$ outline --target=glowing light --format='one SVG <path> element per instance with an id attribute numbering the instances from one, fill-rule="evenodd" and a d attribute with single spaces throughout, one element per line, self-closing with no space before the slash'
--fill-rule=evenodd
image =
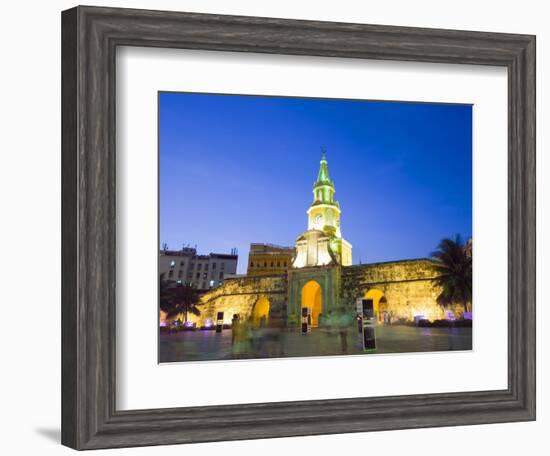
<path id="1" fill-rule="evenodd" d="M 325 265 L 330 263 L 332 259 L 327 249 L 319 249 L 317 265 Z"/>
<path id="2" fill-rule="evenodd" d="M 428 320 L 432 322 L 438 319 L 448 319 L 448 312 L 444 312 L 440 307 L 433 307 L 428 304 L 430 303 L 424 303 L 423 307 L 411 308 L 411 314 L 415 322 L 418 321 L 417 317 Z M 454 314 L 450 313 L 453 317 L 454 319 Z"/>
<path id="3" fill-rule="evenodd" d="M 162 310 L 160 310 L 159 320 L 160 324 L 160 327 L 164 327 L 168 326 L 166 319 L 166 317 L 167 313 Z"/>
<path id="4" fill-rule="evenodd" d="M 322 290 L 320 285 L 314 280 L 310 280 L 310 281 L 306 283 L 302 289 L 301 302 L 301 308 L 309 308 L 311 312 L 311 327 L 317 327 L 319 323 L 319 315 L 322 314 Z"/>
<path id="5" fill-rule="evenodd" d="M 252 320 L 255 326 L 259 326 L 262 322 L 266 322 L 269 318 L 270 304 L 269 300 L 265 297 L 261 297 L 255 304 L 252 313 Z"/>
<path id="6" fill-rule="evenodd" d="M 445 315 L 445 319 L 450 321 L 454 321 L 456 319 L 453 312 L 451 311 L 447 311 Z"/>

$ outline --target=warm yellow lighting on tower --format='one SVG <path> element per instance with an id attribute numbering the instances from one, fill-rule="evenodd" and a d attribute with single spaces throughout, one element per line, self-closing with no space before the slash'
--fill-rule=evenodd
<path id="1" fill-rule="evenodd" d="M 352 248 L 351 244 L 343 239 L 341 233 L 340 220 L 341 212 L 339 203 L 334 199 L 335 189 L 334 183 L 330 180 L 326 155 L 326 151 L 323 147 L 317 179 L 313 186 L 313 202 L 307 211 L 308 219 L 308 229 L 296 240 L 296 256 L 292 267 L 299 268 L 313 266 L 322 266 L 331 264 L 352 265 L 351 252 Z"/>

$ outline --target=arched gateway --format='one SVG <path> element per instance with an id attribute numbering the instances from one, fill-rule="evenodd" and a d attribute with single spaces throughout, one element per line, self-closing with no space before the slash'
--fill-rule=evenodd
<path id="1" fill-rule="evenodd" d="M 386 298 L 384 294 L 380 289 L 372 288 L 365 294 L 364 299 L 373 299 L 373 304 L 374 312 L 377 319 L 381 324 L 386 321 L 388 309 L 388 303 Z"/>
<path id="2" fill-rule="evenodd" d="M 309 308 L 311 313 L 311 326 L 316 328 L 319 324 L 319 317 L 322 313 L 323 308 L 322 297 L 322 291 L 321 287 L 318 282 L 314 280 L 310 280 L 303 286 L 301 296 L 301 308 Z"/>
<path id="3" fill-rule="evenodd" d="M 261 297 L 255 304 L 251 315 L 252 323 L 256 326 L 263 326 L 267 324 L 269 318 L 270 308 L 270 304 L 269 300 L 265 297 Z"/>

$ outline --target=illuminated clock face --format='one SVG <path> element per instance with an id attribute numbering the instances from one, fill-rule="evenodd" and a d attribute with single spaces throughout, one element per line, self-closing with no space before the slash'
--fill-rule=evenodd
<path id="1" fill-rule="evenodd" d="M 314 224 L 319 227 L 320 225 L 321 227 L 322 219 L 322 215 L 318 214 L 314 219 Z"/>

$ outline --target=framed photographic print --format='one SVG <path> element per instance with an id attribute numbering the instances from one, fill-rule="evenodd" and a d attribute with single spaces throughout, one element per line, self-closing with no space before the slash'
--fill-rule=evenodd
<path id="1" fill-rule="evenodd" d="M 62 13 L 62 212 L 62 370 L 62 443 L 77 449 L 89 449 L 533 420 L 535 412 L 535 44 L 534 36 L 91 7 L 78 7 Z M 162 388 L 166 384 L 178 385 L 178 395 Z"/>

